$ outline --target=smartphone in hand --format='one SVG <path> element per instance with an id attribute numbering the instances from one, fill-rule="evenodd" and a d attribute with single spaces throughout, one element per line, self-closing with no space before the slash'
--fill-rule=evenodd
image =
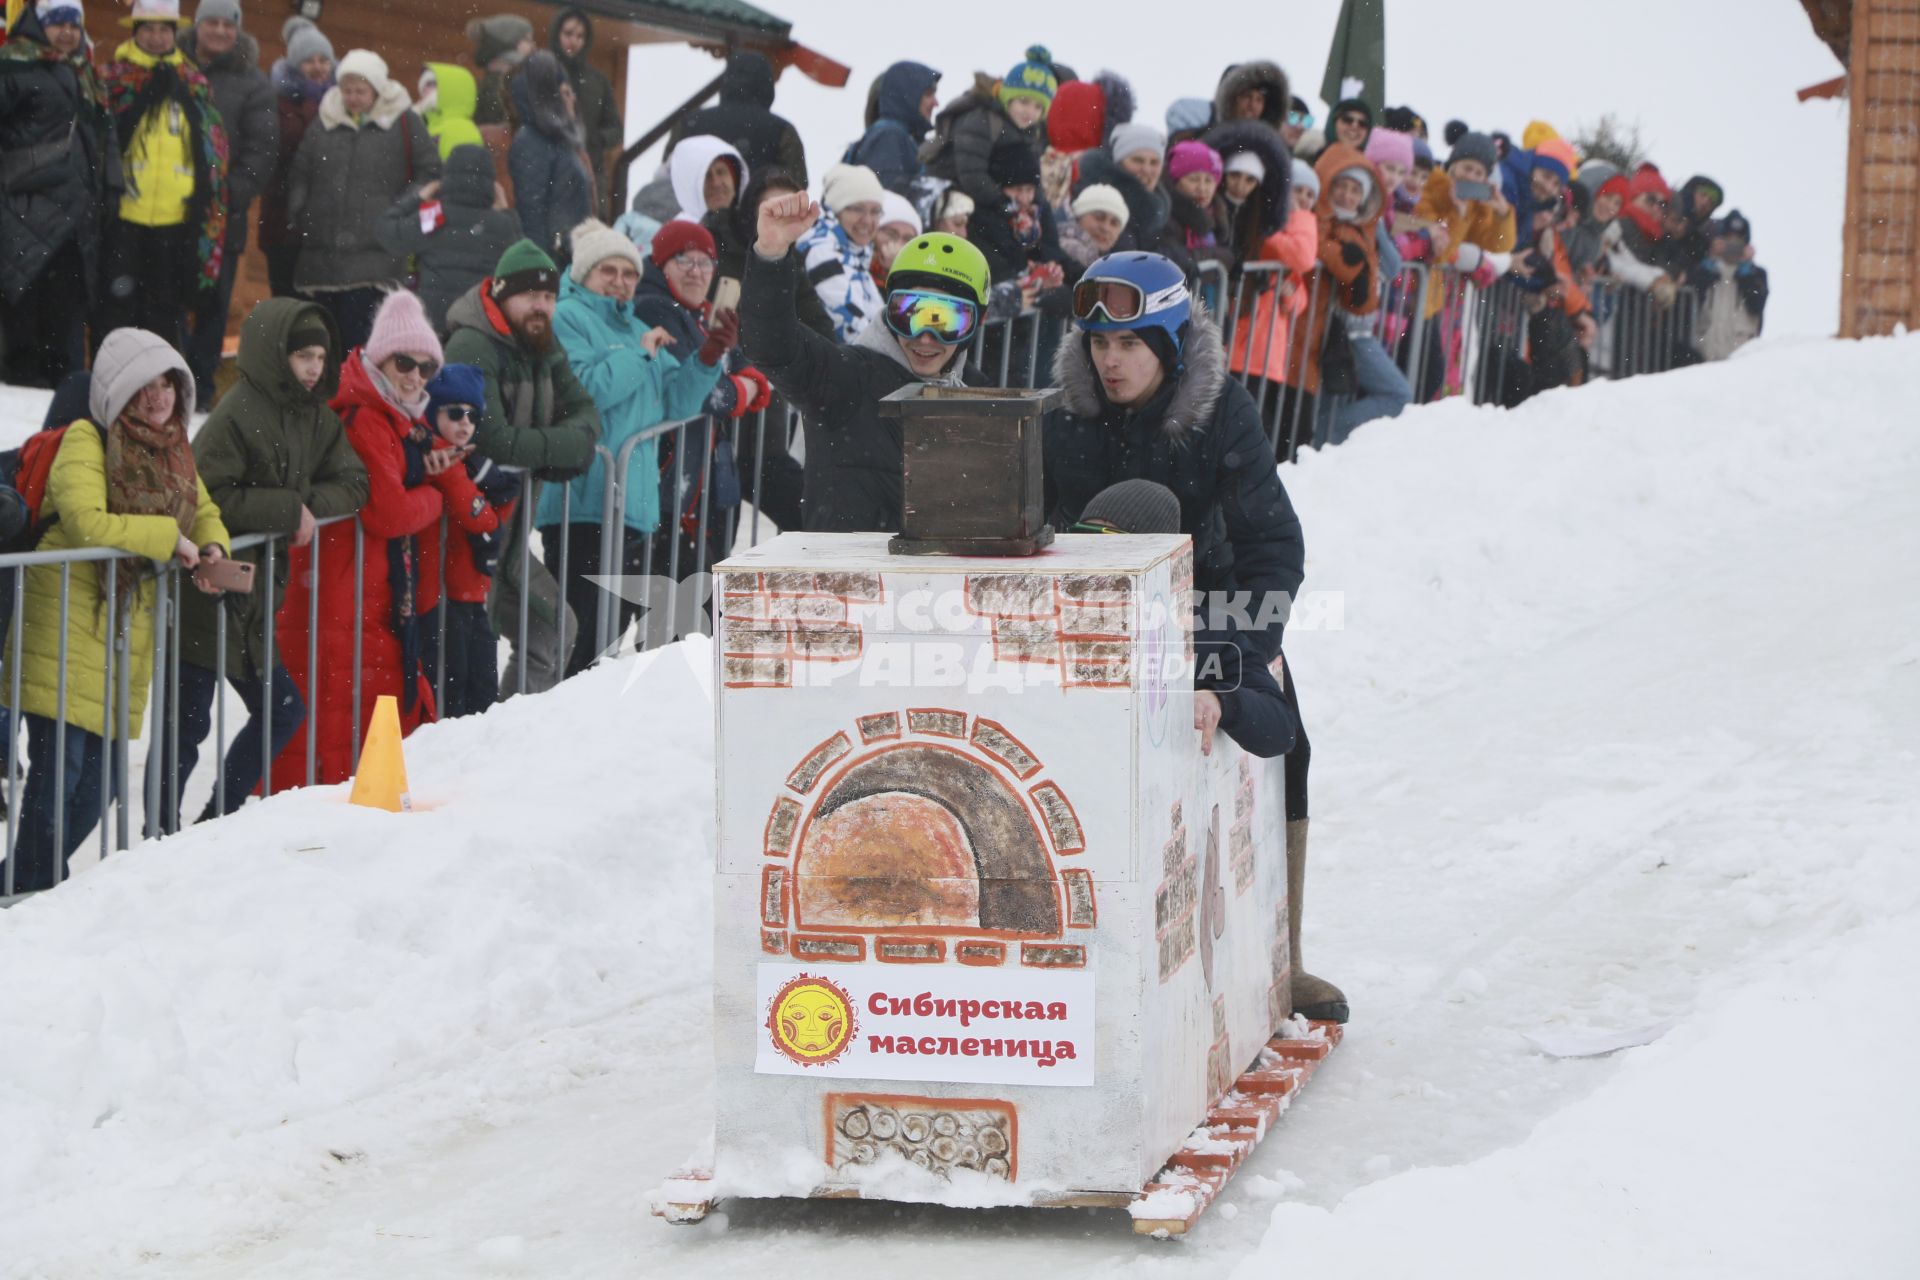
<path id="1" fill-rule="evenodd" d="M 249 595 L 253 588 L 256 566 L 252 563 L 223 557 L 217 560 L 203 559 L 193 573 L 195 580 L 205 586 L 226 592 Z"/>

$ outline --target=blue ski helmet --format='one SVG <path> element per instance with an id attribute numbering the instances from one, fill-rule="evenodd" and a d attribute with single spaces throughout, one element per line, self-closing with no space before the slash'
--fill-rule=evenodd
<path id="1" fill-rule="evenodd" d="M 1073 307 L 1076 327 L 1085 333 L 1161 330 L 1169 340 L 1175 353 L 1180 353 L 1194 305 L 1183 271 L 1167 257 L 1149 252 L 1127 251 L 1107 255 L 1090 265 L 1074 288 Z"/>

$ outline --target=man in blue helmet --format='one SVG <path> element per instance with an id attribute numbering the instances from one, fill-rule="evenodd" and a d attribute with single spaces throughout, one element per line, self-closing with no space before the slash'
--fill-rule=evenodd
<path id="1" fill-rule="evenodd" d="M 1181 269 L 1162 255 L 1131 251 L 1108 255 L 1089 266 L 1072 293 L 1077 335 L 1062 343 L 1054 363 L 1055 382 L 1064 392 L 1064 404 L 1045 423 L 1046 505 L 1055 528 L 1072 528 L 1096 494 L 1128 479 L 1149 479 L 1170 489 L 1180 505 L 1180 529 L 1193 539 L 1195 588 L 1202 603 L 1196 622 L 1196 726 L 1208 751 L 1217 728 L 1255 755 L 1287 755 L 1287 843 L 1294 1009 L 1307 1017 L 1346 1021 L 1348 1006 L 1338 987 L 1304 972 L 1299 955 L 1307 819 L 1306 770 L 1308 746 L 1290 674 L 1282 663 L 1283 702 L 1270 694 L 1289 606 L 1305 575 L 1301 527 L 1281 482 L 1253 399 L 1228 373 L 1219 328 L 1190 293 Z"/>

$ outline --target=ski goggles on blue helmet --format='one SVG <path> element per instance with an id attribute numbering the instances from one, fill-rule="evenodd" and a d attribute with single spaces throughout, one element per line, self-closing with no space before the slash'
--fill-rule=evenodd
<path id="1" fill-rule="evenodd" d="M 970 341 L 978 324 L 981 309 L 970 301 L 948 294 L 929 290 L 897 289 L 889 293 L 885 307 L 885 323 L 894 334 L 909 341 L 923 335 L 930 335 L 944 345 L 955 346 Z"/>
<path id="2" fill-rule="evenodd" d="M 1163 255 L 1143 252 L 1125 252 L 1106 256 L 1089 266 L 1073 292 L 1073 310 L 1078 328 L 1088 333 L 1164 329 L 1178 350 L 1184 330 L 1192 316 L 1192 299 L 1183 271 Z"/>

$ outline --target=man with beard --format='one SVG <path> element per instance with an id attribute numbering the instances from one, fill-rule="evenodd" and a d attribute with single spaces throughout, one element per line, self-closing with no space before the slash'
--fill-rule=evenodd
<path id="1" fill-rule="evenodd" d="M 596 406 L 573 374 L 551 327 L 559 290 L 559 272 L 551 257 L 524 238 L 506 249 L 492 274 L 450 306 L 447 317 L 451 335 L 446 345 L 448 362 L 478 365 L 486 380 L 486 407 L 472 441 L 476 452 L 507 470 L 529 472 L 536 481 L 566 482 L 584 473 L 592 463 L 603 426 Z M 501 681 L 501 698 L 549 689 L 561 679 L 577 628 L 557 583 L 538 558 L 524 554 L 526 528 L 522 520 L 514 520 L 488 602 L 492 625 L 507 636 L 513 649 Z M 527 614 L 524 653 L 519 620 L 523 606 Z"/>

